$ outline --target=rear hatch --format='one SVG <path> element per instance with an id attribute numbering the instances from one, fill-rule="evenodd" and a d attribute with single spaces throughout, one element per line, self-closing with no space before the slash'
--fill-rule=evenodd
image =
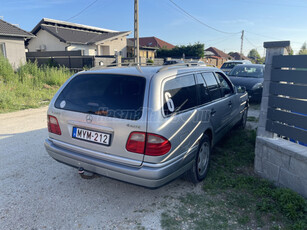
<path id="1" fill-rule="evenodd" d="M 54 143 L 66 148 L 70 148 L 83 154 L 106 160 L 117 162 L 130 165 L 142 165 L 143 154 L 133 153 L 126 150 L 126 143 L 130 133 L 134 131 L 146 132 L 146 124 L 147 110 L 142 108 L 147 108 L 145 97 L 147 94 L 146 79 L 142 76 L 90 73 L 82 73 L 73 78 L 64 88 L 56 99 L 52 109 L 58 120 L 62 135 L 58 135 L 50 133 L 50 137 L 60 141 Z M 53 116 L 52 110 L 48 113 Z"/>

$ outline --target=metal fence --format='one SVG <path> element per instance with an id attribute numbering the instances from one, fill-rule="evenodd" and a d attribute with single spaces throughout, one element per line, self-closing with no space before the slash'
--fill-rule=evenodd
<path id="1" fill-rule="evenodd" d="M 115 62 L 116 59 L 115 56 L 85 56 L 82 50 L 78 50 L 76 51 L 55 51 L 33 52 L 27 52 L 26 54 L 27 60 L 32 62 L 36 61 L 40 65 L 45 65 L 64 66 L 72 70 L 76 70 L 78 71 L 84 68 L 89 68 L 101 65 L 107 66 Z"/>
<path id="2" fill-rule="evenodd" d="M 271 73 L 271 80 L 269 89 L 268 114 L 266 124 L 266 130 L 277 134 L 281 136 L 286 137 L 295 142 L 306 145 L 307 143 L 307 55 L 298 55 L 294 56 L 275 56 L 273 57 Z"/>

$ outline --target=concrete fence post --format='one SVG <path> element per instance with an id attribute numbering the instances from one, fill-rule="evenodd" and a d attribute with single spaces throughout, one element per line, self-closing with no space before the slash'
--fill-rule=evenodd
<path id="1" fill-rule="evenodd" d="M 264 73 L 263 92 L 262 97 L 260 114 L 257 132 L 257 136 L 272 138 L 274 137 L 274 134 L 265 130 L 266 123 L 267 117 L 268 102 L 269 94 L 269 88 L 271 79 L 271 75 L 272 63 L 273 56 L 280 55 L 288 55 L 288 49 L 290 45 L 290 41 L 281 41 L 279 42 L 264 42 L 264 48 L 266 48 L 265 70 Z"/>
<path id="2" fill-rule="evenodd" d="M 276 66 L 289 68 L 294 65 L 296 66 L 305 65 L 296 63 L 306 63 L 306 57 L 281 57 L 288 54 L 287 49 L 290 45 L 290 41 L 283 41 L 281 42 L 265 42 L 266 54 L 265 68 L 261 109 L 256 140 L 255 152 L 254 169 L 256 174 L 273 182 L 275 185 L 289 188 L 297 192 L 307 198 L 307 147 L 301 145 L 278 137 L 273 133 L 265 130 L 268 117 L 268 110 L 270 98 L 272 97 L 273 103 L 270 109 L 270 123 L 272 125 L 272 119 L 278 119 L 279 116 L 283 116 L 282 112 L 274 116 L 271 113 L 273 111 L 280 111 L 273 105 L 276 102 L 276 96 L 270 95 L 270 88 L 272 76 L 273 62 L 273 56 L 281 56 L 278 58 L 280 62 L 274 63 Z M 287 95 L 286 91 L 294 89 L 288 86 L 284 91 L 282 84 L 274 83 L 275 90 L 274 91 L 276 94 Z M 281 76 L 287 73 L 289 78 L 296 77 L 298 80 L 297 74 L 293 73 L 297 70 L 286 70 L 278 71 Z M 279 97 L 285 103 L 290 103 L 289 101 L 294 100 L 287 97 Z M 305 79 L 307 75 L 301 71 L 299 77 Z M 274 75 L 274 78 L 278 79 L 285 79 L 285 76 L 279 78 L 279 75 Z M 274 120 L 274 124 L 283 125 L 278 122 Z M 306 94 L 301 97 L 305 98 Z M 283 105 L 277 105 L 278 107 Z M 296 59 L 295 64 L 293 64 Z M 301 79 L 298 83 L 302 81 Z"/>

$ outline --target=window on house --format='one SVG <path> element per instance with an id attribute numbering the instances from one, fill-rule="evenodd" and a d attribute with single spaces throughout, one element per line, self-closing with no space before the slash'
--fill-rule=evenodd
<path id="1" fill-rule="evenodd" d="M 5 43 L 0 43 L 0 56 L 2 56 L 6 57 L 6 54 Z"/>

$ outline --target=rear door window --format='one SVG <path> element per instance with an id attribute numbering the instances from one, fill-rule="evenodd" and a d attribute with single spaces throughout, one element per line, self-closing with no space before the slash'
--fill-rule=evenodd
<path id="1" fill-rule="evenodd" d="M 201 74 L 197 74 L 196 77 L 197 81 L 197 85 L 199 93 L 200 103 L 201 105 L 206 103 L 210 102 L 210 98 L 209 91 L 205 82 L 202 75 Z"/>
<path id="2" fill-rule="evenodd" d="M 166 116 L 171 114 L 177 112 L 183 111 L 197 106 L 197 95 L 195 82 L 194 75 L 190 74 L 192 75 L 181 76 L 183 77 L 177 77 L 173 79 L 166 81 L 164 85 L 163 94 L 163 100 L 164 104 L 163 107 L 164 113 Z"/>
<path id="3" fill-rule="evenodd" d="M 215 100 L 221 98 L 222 96 L 219 84 L 215 76 L 212 72 L 206 72 L 201 74 L 203 75 L 203 76 L 208 88 L 211 100 Z"/>
<path id="4" fill-rule="evenodd" d="M 146 79 L 142 77 L 134 76 L 117 75 L 109 74 L 81 74 L 72 79 L 59 95 L 55 103 L 55 108 L 78 112 L 87 113 L 116 118 L 132 120 L 136 120 L 141 119 Z"/>

